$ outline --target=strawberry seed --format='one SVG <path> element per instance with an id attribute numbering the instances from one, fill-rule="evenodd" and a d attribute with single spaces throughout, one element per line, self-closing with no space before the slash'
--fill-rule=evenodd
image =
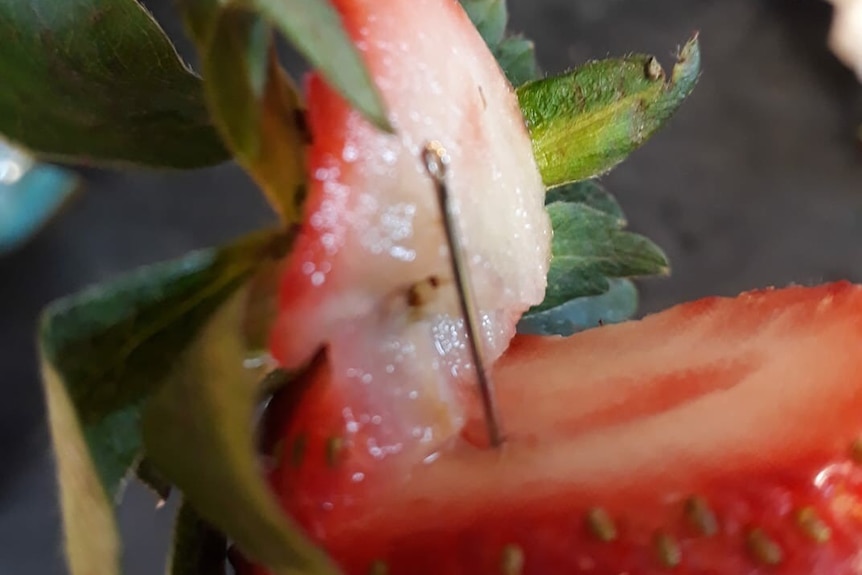
<path id="1" fill-rule="evenodd" d="M 701 534 L 707 536 L 715 535 L 718 531 L 718 523 L 715 515 L 708 503 L 702 496 L 692 496 L 686 500 L 684 507 L 685 516 L 690 524 Z"/>
<path id="2" fill-rule="evenodd" d="M 796 522 L 805 534 L 817 543 L 825 543 L 831 539 L 831 528 L 818 515 L 815 509 L 811 506 L 800 509 L 796 514 Z"/>
<path id="3" fill-rule="evenodd" d="M 339 436 L 333 436 L 328 439 L 326 443 L 326 457 L 327 465 L 331 468 L 336 467 L 341 453 L 344 447 L 344 439 Z"/>
<path id="4" fill-rule="evenodd" d="M 851 458 L 857 463 L 862 464 L 862 438 L 858 438 L 851 444 L 850 454 Z"/>
<path id="5" fill-rule="evenodd" d="M 604 542 L 610 542 L 616 540 L 617 536 L 617 530 L 615 524 L 607 511 L 599 507 L 595 507 L 588 511 L 586 519 L 588 529 L 595 537 Z"/>
<path id="6" fill-rule="evenodd" d="M 668 568 L 678 566 L 681 562 L 681 549 L 677 540 L 671 535 L 665 532 L 658 532 L 654 539 L 654 544 L 658 559 L 661 565 Z"/>
<path id="7" fill-rule="evenodd" d="M 504 547 L 501 556 L 501 575 L 521 575 L 523 571 L 524 559 L 523 551 L 519 546 L 510 544 Z"/>
<path id="8" fill-rule="evenodd" d="M 293 467 L 297 468 L 301 466 L 305 454 L 307 443 L 307 437 L 304 433 L 297 436 L 294 441 L 292 447 L 291 460 Z"/>
<path id="9" fill-rule="evenodd" d="M 783 559 L 783 552 L 780 546 L 761 528 L 754 528 L 748 532 L 746 539 L 747 549 L 754 560 L 764 565 L 773 566 L 779 565 Z"/>

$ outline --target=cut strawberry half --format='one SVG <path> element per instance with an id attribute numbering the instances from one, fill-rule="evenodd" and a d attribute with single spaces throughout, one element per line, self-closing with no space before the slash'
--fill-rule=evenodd
<path id="1" fill-rule="evenodd" d="M 852 575 L 862 567 L 862 471 L 853 453 L 862 428 L 862 287 L 843 283 L 813 288 L 796 287 L 747 293 L 735 298 L 713 298 L 684 304 L 642 320 L 594 329 L 568 338 L 518 337 L 495 368 L 496 387 L 508 439 L 502 450 L 482 449 L 469 439 L 471 426 L 429 457 L 393 466 L 374 443 L 368 429 L 388 424 L 384 418 L 359 427 L 344 402 L 344 383 L 326 362 L 314 370 L 298 404 L 276 397 L 268 417 L 269 434 L 283 447 L 271 480 L 285 507 L 350 575 L 479 575 L 648 574 L 673 572 L 704 575 L 779 573 L 787 575 Z"/>
<path id="2" fill-rule="evenodd" d="M 427 142 L 439 141 L 451 157 L 448 180 L 482 323 L 485 357 L 492 363 L 507 347 L 521 313 L 543 299 L 549 260 L 550 224 L 544 205 L 544 189 L 515 93 L 461 6 L 454 0 L 335 0 L 334 5 L 360 51 L 386 103 L 395 134 L 386 134 L 371 126 L 316 74 L 307 81 L 308 121 L 312 138 L 309 154 L 309 189 L 304 222 L 282 279 L 280 318 L 273 335 L 272 352 L 284 367 L 301 366 L 321 345 L 328 345 L 331 369 L 352 382 L 356 403 L 369 407 L 368 417 L 388 415 L 390 433 L 376 437 L 383 449 L 401 449 L 411 433 L 422 446 L 445 438 L 464 425 L 462 381 L 470 380 L 471 366 L 464 348 L 464 335 L 452 280 L 453 275 L 437 197 L 420 155 Z"/>

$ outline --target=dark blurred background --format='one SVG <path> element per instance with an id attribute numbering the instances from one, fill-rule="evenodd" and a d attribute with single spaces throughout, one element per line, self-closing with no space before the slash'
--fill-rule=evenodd
<path id="1" fill-rule="evenodd" d="M 703 77 L 693 96 L 666 128 L 604 180 L 626 210 L 632 228 L 650 236 L 668 252 L 674 269 L 670 278 L 642 283 L 642 311 L 653 311 L 683 300 L 710 294 L 732 294 L 751 287 L 846 279 L 862 281 L 862 148 L 855 135 L 862 118 L 862 88 L 824 47 L 832 9 L 821 0 L 509 0 L 513 29 L 523 31 L 537 42 L 539 59 L 546 72 L 558 72 L 589 59 L 635 51 L 657 54 L 668 68 L 676 48 L 698 29 L 702 33 Z M 177 256 L 191 249 L 219 243 L 272 220 L 270 212 L 247 178 L 234 166 L 184 173 L 86 173 L 87 187 L 55 221 L 24 249 L 0 259 L 0 450 L 0 575 L 64 575 L 54 480 L 34 347 L 34 323 L 40 309 L 50 300 L 139 265 Z M 171 506 L 156 512 L 154 496 L 132 487 L 120 513 L 127 543 L 127 575 L 154 575 L 160 572 L 170 532 Z M 169 0 L 145 1 L 192 62 Z"/>

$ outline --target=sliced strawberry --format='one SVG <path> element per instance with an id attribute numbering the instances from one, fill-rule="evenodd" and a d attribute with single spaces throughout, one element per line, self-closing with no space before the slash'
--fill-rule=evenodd
<path id="1" fill-rule="evenodd" d="M 463 330 L 452 286 L 452 274 L 437 196 L 420 157 L 426 142 L 438 140 L 450 154 L 449 181 L 484 330 L 485 353 L 489 362 L 499 357 L 514 334 L 516 321 L 525 310 L 543 300 L 549 256 L 550 224 L 543 206 L 544 190 L 517 98 L 488 49 L 457 0 L 337 0 L 333 2 L 361 53 L 387 105 L 395 134 L 384 134 L 369 124 L 316 74 L 307 81 L 308 119 L 312 140 L 309 155 L 309 191 L 304 222 L 281 284 L 281 317 L 273 336 L 272 352 L 285 367 L 299 366 L 322 344 L 328 344 L 331 367 L 341 377 L 354 379 L 355 404 L 368 406 L 368 417 L 387 415 L 391 433 L 376 440 L 392 449 L 415 431 L 420 444 L 445 439 L 464 424 L 459 381 L 472 370 L 465 351 Z"/>
<path id="2" fill-rule="evenodd" d="M 862 287 L 841 283 L 814 288 L 795 287 L 746 293 L 736 298 L 712 298 L 681 305 L 643 320 L 594 329 L 568 338 L 518 337 L 495 368 L 496 387 L 508 440 L 501 450 L 481 449 L 465 438 L 454 440 L 428 458 L 392 464 L 369 439 L 385 419 L 357 424 L 343 400 L 350 383 L 325 364 L 312 374 L 308 391 L 296 406 L 275 399 L 268 422 L 290 454 L 297 445 L 296 458 L 282 455 L 270 478 L 287 511 L 294 515 L 351 575 L 386 572 L 390 575 L 559 575 L 584 572 L 600 575 L 669 573 L 712 574 L 856 575 L 862 564 L 862 472 L 854 452 L 862 427 Z M 465 429 L 465 437 L 479 424 L 477 416 Z"/>

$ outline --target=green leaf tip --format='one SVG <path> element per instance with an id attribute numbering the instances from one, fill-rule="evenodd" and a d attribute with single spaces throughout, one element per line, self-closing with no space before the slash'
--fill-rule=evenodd
<path id="1" fill-rule="evenodd" d="M 247 0 L 245 4 L 252 6 L 280 31 L 327 81 L 370 122 L 380 130 L 391 133 L 393 129 L 389 121 L 385 105 L 380 93 L 352 40 L 343 27 L 340 17 L 328 0 Z"/>
<path id="2" fill-rule="evenodd" d="M 696 34 L 681 49 L 669 80 L 655 57 L 645 55 L 634 55 L 623 58 L 590 62 L 566 74 L 528 82 L 517 89 L 520 106 L 531 135 L 535 157 L 545 184 L 550 187 L 592 178 L 608 171 L 622 161 L 664 125 L 694 88 L 700 73 L 700 51 Z"/>

